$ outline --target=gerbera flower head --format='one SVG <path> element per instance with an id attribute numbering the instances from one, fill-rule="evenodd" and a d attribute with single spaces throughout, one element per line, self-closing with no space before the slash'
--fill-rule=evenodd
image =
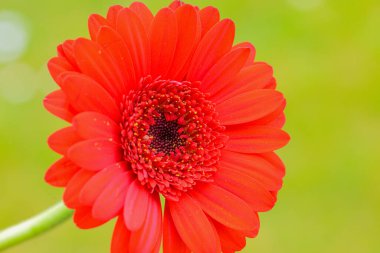
<path id="1" fill-rule="evenodd" d="M 47 110 L 71 124 L 49 136 L 48 142 L 51 148 L 62 156 L 47 172 L 45 178 L 51 185 L 65 188 L 63 199 L 67 207 L 75 210 L 74 220 L 78 227 L 85 229 L 99 226 L 113 218 L 117 218 L 112 241 L 111 252 L 159 252 L 162 239 L 164 253 L 176 252 L 235 252 L 245 247 L 245 237 L 256 237 L 259 227 L 258 212 L 268 211 L 273 207 L 284 176 L 284 166 L 274 151 L 286 145 L 290 137 L 283 131 L 285 98 L 277 91 L 272 69 L 268 64 L 255 61 L 255 48 L 247 42 L 234 45 L 235 24 L 229 19 L 220 20 L 219 11 L 212 7 L 200 8 L 175 0 L 169 7 L 161 9 L 155 16 L 143 3 L 135 2 L 128 7 L 112 6 L 105 17 L 95 14 L 90 16 L 88 24 L 91 39 L 80 38 L 66 41 L 58 47 L 58 55 L 49 61 L 48 68 L 59 89 L 48 95 L 43 102 Z M 160 195 L 165 206 L 161 206 Z"/>

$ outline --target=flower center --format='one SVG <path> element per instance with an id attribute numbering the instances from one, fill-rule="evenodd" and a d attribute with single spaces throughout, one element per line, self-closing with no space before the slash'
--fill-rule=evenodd
<path id="1" fill-rule="evenodd" d="M 165 153 L 168 156 L 171 152 L 175 152 L 176 149 L 184 145 L 185 141 L 180 137 L 179 131 L 181 127 L 176 121 L 167 121 L 162 113 L 160 116 L 155 118 L 155 124 L 150 126 L 148 133 L 148 136 L 152 136 L 152 141 L 150 144 L 150 148 L 159 152 Z"/>
<path id="2" fill-rule="evenodd" d="M 198 181 L 205 182 L 210 182 L 216 170 L 220 156 L 220 152 L 226 141 L 226 136 L 222 134 L 224 128 L 217 119 L 217 115 L 214 104 L 208 100 L 207 95 L 203 93 L 193 84 L 189 82 L 183 82 L 160 80 L 153 80 L 147 78 L 142 81 L 138 90 L 132 91 L 125 97 L 122 107 L 123 114 L 122 123 L 122 143 L 124 154 L 124 159 L 129 162 L 132 170 L 137 176 L 138 180 L 151 191 L 157 191 L 172 200 L 178 200 L 180 194 L 193 188 Z"/>

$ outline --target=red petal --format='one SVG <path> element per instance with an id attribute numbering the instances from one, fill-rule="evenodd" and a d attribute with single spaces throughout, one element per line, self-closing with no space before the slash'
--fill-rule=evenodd
<path id="1" fill-rule="evenodd" d="M 173 11 L 169 8 L 163 8 L 158 12 L 153 20 L 149 36 L 150 41 L 151 55 L 151 73 L 153 78 L 160 76 L 164 79 L 166 79 L 169 70 L 172 64 L 173 59 L 177 43 L 178 31 L 177 22 L 176 17 Z"/>
<path id="2" fill-rule="evenodd" d="M 273 78 L 273 71 L 272 67 L 264 63 L 254 63 L 253 65 L 243 68 L 241 71 L 230 84 L 226 86 L 219 92 L 213 96 L 213 101 L 218 102 L 225 100 L 237 95 L 257 89 L 262 89 L 266 88 L 267 84 L 270 83 Z"/>
<path id="3" fill-rule="evenodd" d="M 192 191 L 190 194 L 194 199 L 198 201 L 202 209 L 209 215 L 214 219 L 228 227 L 239 230 L 252 230 L 252 228 L 256 225 L 252 222 L 251 218 L 254 213 L 252 209 L 248 205 L 248 204 L 238 197 L 230 192 L 214 184 L 210 184 L 199 185 L 196 190 Z"/>
<path id="4" fill-rule="evenodd" d="M 66 186 L 73 176 L 81 169 L 66 158 L 61 158 L 61 159 L 55 162 L 47 171 L 45 175 L 45 181 L 54 186 L 58 187 L 62 187 Z"/>
<path id="5" fill-rule="evenodd" d="M 68 208 L 70 208 L 74 209 L 80 206 L 82 206 L 82 204 L 79 200 L 79 194 L 83 187 L 91 178 L 91 177 L 96 173 L 91 171 L 85 170 L 80 170 L 79 172 L 74 175 L 72 179 L 68 183 L 63 196 L 63 200 L 65 204 Z"/>
<path id="6" fill-rule="evenodd" d="M 110 118 L 102 114 L 95 112 L 84 112 L 75 116 L 72 123 L 78 135 L 85 139 L 102 138 L 106 138 L 111 139 L 116 142 L 119 142 L 120 127 Z"/>
<path id="7" fill-rule="evenodd" d="M 147 252 L 158 253 L 160 248 L 157 249 L 157 244 L 161 242 L 162 234 L 162 215 L 160 199 L 158 194 L 154 193 L 149 199 L 147 215 L 145 219 L 144 223 L 140 230 L 133 232 L 130 239 L 130 243 L 129 248 L 130 252 Z"/>
<path id="8" fill-rule="evenodd" d="M 70 147 L 76 143 L 82 140 L 77 134 L 74 128 L 72 127 L 67 127 L 59 130 L 52 134 L 48 139 L 48 144 L 51 149 L 60 154 L 65 155 Z"/>
<path id="9" fill-rule="evenodd" d="M 107 220 L 111 219 L 117 215 L 121 211 L 127 191 L 129 185 L 132 179 L 129 172 L 124 172 L 117 177 L 112 179 L 99 196 L 95 202 L 92 211 L 92 215 L 97 219 L 103 220 Z"/>
<path id="10" fill-rule="evenodd" d="M 275 78 L 273 78 L 269 81 L 271 82 L 269 82 L 262 87 L 265 89 L 275 89 L 277 87 L 277 83 Z"/>
<path id="11" fill-rule="evenodd" d="M 222 150 L 222 156 L 220 162 L 220 166 L 233 168 L 235 170 L 240 173 L 243 173 L 254 178 L 263 184 L 267 190 L 276 191 L 280 189 L 282 185 L 282 179 L 285 174 L 285 168 L 281 166 L 276 166 L 271 163 L 266 159 L 260 155 L 248 154 L 244 154 Z"/>
<path id="12" fill-rule="evenodd" d="M 108 53 L 103 49 L 96 43 L 92 41 L 85 39 L 78 39 L 75 41 L 74 48 L 75 56 L 79 67 L 83 73 L 91 77 L 104 87 L 113 97 L 117 98 L 121 98 L 125 85 L 123 82 L 122 74 L 118 66 Z"/>
<path id="13" fill-rule="evenodd" d="M 254 46 L 251 43 L 247 42 L 243 42 L 238 44 L 237 44 L 234 46 L 233 46 L 232 50 L 240 48 L 248 48 L 250 51 L 250 53 L 246 61 L 245 66 L 249 66 L 253 64 L 255 59 L 256 54 L 256 50 Z"/>
<path id="14" fill-rule="evenodd" d="M 60 85 L 60 83 L 58 77 L 60 74 L 66 71 L 77 71 L 77 69 L 70 64 L 65 58 L 61 57 L 55 57 L 51 59 L 50 59 L 47 65 L 49 70 L 50 74 L 57 84 Z"/>
<path id="15" fill-rule="evenodd" d="M 78 69 L 77 63 L 75 58 L 73 44 L 74 46 L 74 40 L 67 40 L 62 44 L 62 48 L 64 55 L 64 56 L 72 66 L 76 69 Z"/>
<path id="16" fill-rule="evenodd" d="M 123 217 L 124 216 L 120 215 L 116 223 L 113 234 L 111 246 L 111 253 L 117 253 L 128 252 L 129 244 L 131 233 L 127 229 L 124 222 Z"/>
<path id="17" fill-rule="evenodd" d="M 239 197 L 243 200 L 247 202 L 251 208 L 255 211 L 266 211 L 271 209 L 275 203 L 276 199 L 271 195 L 269 191 L 264 188 L 259 181 L 249 176 L 249 174 L 240 172 L 233 167 L 225 166 L 221 161 L 218 172 L 214 175 L 215 184 L 216 184 Z"/>
<path id="18" fill-rule="evenodd" d="M 73 219 L 75 224 L 80 228 L 83 229 L 89 229 L 97 227 L 104 224 L 107 221 L 103 220 L 98 220 L 93 217 L 91 213 L 91 207 L 80 207 L 75 210 L 75 211 Z"/>
<path id="19" fill-rule="evenodd" d="M 120 117 L 119 109 L 114 100 L 107 92 L 107 91 L 94 81 L 86 76 L 82 74 L 70 72 L 67 72 L 61 75 L 63 84 L 62 88 L 65 93 L 66 94 L 71 106 L 78 112 L 89 111 L 95 111 L 109 116 L 116 121 L 118 121 Z"/>
<path id="20" fill-rule="evenodd" d="M 170 210 L 167 204 L 165 206 L 164 218 L 163 231 L 163 252 L 168 253 L 190 253 L 190 250 L 185 244 L 180 237 L 176 229 L 170 213 Z"/>
<path id="21" fill-rule="evenodd" d="M 135 231 L 141 228 L 147 215 L 149 200 L 152 194 L 148 192 L 146 188 L 144 188 L 138 180 L 134 180 L 128 189 L 125 200 L 124 207 L 124 217 L 125 223 L 127 227 L 130 231 Z"/>
<path id="22" fill-rule="evenodd" d="M 278 149 L 284 146 L 288 143 L 290 139 L 289 135 L 280 129 L 275 128 L 258 126 L 254 127 L 242 127 L 228 128 L 224 133 L 229 136 L 229 140 L 226 145 L 225 149 L 228 150 L 241 153 L 264 153 L 273 151 Z"/>
<path id="23" fill-rule="evenodd" d="M 121 10 L 118 16 L 117 21 L 117 30 L 121 35 L 128 48 L 130 51 L 134 65 L 137 81 L 148 75 L 150 71 L 150 47 L 147 32 L 144 27 L 140 19 L 132 10 L 126 8 Z"/>
<path id="24" fill-rule="evenodd" d="M 138 2 L 134 2 L 130 5 L 130 9 L 136 13 L 143 25 L 146 31 L 150 31 L 150 27 L 154 17 L 152 13 L 149 9 L 144 3 Z"/>
<path id="25" fill-rule="evenodd" d="M 62 44 L 59 44 L 56 49 L 57 49 L 57 53 L 59 57 L 66 58 L 63 48 Z"/>
<path id="26" fill-rule="evenodd" d="M 114 62 L 118 67 L 118 68 L 121 73 L 124 85 L 121 89 L 121 93 L 127 93 L 127 91 L 131 89 L 135 89 L 137 85 L 133 63 L 131 55 L 122 38 L 115 30 L 107 26 L 103 26 L 97 35 L 96 40 L 103 49 L 112 57 Z"/>
<path id="27" fill-rule="evenodd" d="M 66 121 L 71 122 L 72 118 L 75 113 L 71 107 L 70 106 L 67 97 L 63 91 L 62 90 L 58 90 L 53 92 L 46 96 L 43 102 L 44 107 L 51 113 L 56 116 Z"/>
<path id="28" fill-rule="evenodd" d="M 190 5 L 184 5 L 178 8 L 175 12 L 176 17 L 178 25 L 178 35 L 177 44 L 175 49 L 175 53 L 173 61 L 171 67 L 167 76 L 174 80 L 182 80 L 186 74 L 188 66 L 190 63 L 191 57 L 200 39 L 201 33 L 201 26 L 199 17 L 194 7 Z"/>
<path id="29" fill-rule="evenodd" d="M 82 204 L 88 206 L 92 206 L 96 200 L 99 196 L 109 184 L 110 182 L 119 177 L 123 174 L 127 169 L 125 162 L 121 162 L 109 166 L 99 172 L 92 177 L 84 186 L 81 192 L 79 197 Z"/>
<path id="30" fill-rule="evenodd" d="M 223 253 L 228 252 L 234 252 L 242 250 L 245 247 L 246 243 L 245 236 L 243 232 L 234 230 L 227 227 L 217 222 L 214 222 L 214 225 L 217 231 L 220 238 Z M 254 216 L 257 217 L 257 214 Z"/>
<path id="31" fill-rule="evenodd" d="M 239 125 L 244 127 L 257 126 L 264 126 L 276 128 L 282 128 L 285 122 L 285 119 L 284 110 L 286 106 L 286 101 L 284 98 L 284 100 L 278 108 L 272 112 L 263 117 L 253 121 L 241 124 Z"/>
<path id="32" fill-rule="evenodd" d="M 232 44 L 234 39 L 235 29 L 234 23 L 230 20 L 226 19 L 221 21 L 217 24 L 203 37 L 198 46 L 194 54 L 194 56 L 190 65 L 188 74 L 187 79 L 190 81 L 198 81 L 203 80 L 204 77 L 213 65 L 226 53 L 231 50 Z"/>
<path id="33" fill-rule="evenodd" d="M 198 203 L 189 196 L 187 194 L 183 194 L 179 202 L 167 201 L 171 212 L 174 224 L 180 236 L 190 250 L 194 252 L 221 252 L 219 237 L 215 234 L 213 226 L 210 222 Z"/>
<path id="34" fill-rule="evenodd" d="M 120 145 L 114 142 L 107 139 L 92 139 L 77 143 L 69 149 L 68 154 L 69 159 L 79 166 L 86 169 L 96 171 L 103 169 L 107 167 L 120 161 L 121 159 L 121 149 Z"/>
<path id="35" fill-rule="evenodd" d="M 159 239 L 161 240 L 157 240 L 156 244 L 153 249 L 152 252 L 154 252 L 159 253 L 161 248 L 161 246 L 162 238 Z"/>
<path id="36" fill-rule="evenodd" d="M 101 27 L 104 26 L 109 26 L 109 22 L 103 17 L 97 14 L 91 14 L 88 20 L 88 27 L 90 35 L 92 40 L 95 41 L 98 33 Z"/>
<path id="37" fill-rule="evenodd" d="M 277 167 L 281 170 L 285 170 L 285 166 L 281 159 L 280 159 L 278 155 L 273 152 L 269 152 L 271 153 L 265 153 L 258 155 L 265 159 L 273 165 Z"/>
<path id="38" fill-rule="evenodd" d="M 248 57 L 250 52 L 248 48 L 237 48 L 239 49 L 232 50 L 221 58 L 208 72 L 202 81 L 202 85 L 201 88 L 206 92 L 212 95 L 216 93 L 225 86 L 231 82 L 231 81 L 237 74 L 242 68 L 246 61 Z"/>
<path id="39" fill-rule="evenodd" d="M 216 110 L 219 112 L 220 116 L 219 121 L 224 125 L 232 125 L 250 122 L 260 119 L 276 111 L 283 104 L 285 100 L 283 96 L 280 92 L 273 90 L 254 90 L 236 96 L 222 102 L 216 106 Z"/>
<path id="40" fill-rule="evenodd" d="M 220 15 L 218 9 L 215 8 L 211 6 L 207 6 L 209 7 L 204 8 L 199 12 L 201 20 L 202 26 L 202 37 L 216 24 L 218 23 L 220 19 Z"/>
<path id="41" fill-rule="evenodd" d="M 169 8 L 173 9 L 171 10 L 176 10 L 185 4 L 181 1 L 179 0 L 174 0 L 169 6 Z"/>
<path id="42" fill-rule="evenodd" d="M 112 5 L 108 10 L 107 15 L 107 19 L 110 25 L 114 28 L 116 28 L 117 18 L 117 17 L 119 13 L 123 8 L 121 5 Z"/>
<path id="43" fill-rule="evenodd" d="M 72 67 L 74 71 L 79 71 L 74 55 L 74 52 L 73 47 L 74 41 L 72 40 L 67 40 L 57 47 L 58 56 L 65 59 Z"/>
<path id="44" fill-rule="evenodd" d="M 283 128 L 283 127 L 285 124 L 286 119 L 285 116 L 284 112 L 281 112 L 277 117 L 270 122 L 269 122 L 265 125 L 272 127 L 279 128 Z M 259 125 L 262 122 L 258 122 Z"/>

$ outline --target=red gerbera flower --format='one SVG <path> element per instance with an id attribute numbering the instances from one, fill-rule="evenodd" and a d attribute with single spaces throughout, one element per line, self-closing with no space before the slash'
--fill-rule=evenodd
<path id="1" fill-rule="evenodd" d="M 175 1 L 167 8 L 163 8 L 154 16 L 144 4 L 136 2 L 127 8 L 112 6 L 105 17 L 95 14 L 89 17 L 90 39 L 69 40 L 58 46 L 58 56 L 51 59 L 48 65 L 51 74 L 60 88 L 47 96 L 43 103 L 48 111 L 70 123 L 69 127 L 57 131 L 48 140 L 50 147 L 63 156 L 47 171 L 46 181 L 54 186 L 65 187 L 63 199 L 68 208 L 75 209 L 74 222 L 81 228 L 86 229 L 98 226 L 114 218 L 118 218 L 113 235 L 111 251 L 115 253 L 124 252 L 159 252 L 163 238 L 163 252 L 235 252 L 245 247 L 245 237 L 256 237 L 259 227 L 258 213 L 273 208 L 284 174 L 284 165 L 273 151 L 284 146 L 290 138 L 283 132 L 285 99 L 282 94 L 275 90 L 276 84 L 271 67 L 264 63 L 254 61 L 256 49 L 249 43 L 241 43 L 233 46 L 235 29 L 232 21 L 228 19 L 220 20 L 218 9 L 211 7 L 201 8 Z M 163 215 L 160 196 L 165 204 Z"/>

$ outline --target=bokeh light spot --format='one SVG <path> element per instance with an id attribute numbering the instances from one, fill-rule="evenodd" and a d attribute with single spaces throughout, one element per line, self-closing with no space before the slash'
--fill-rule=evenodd
<path id="1" fill-rule="evenodd" d="M 29 36 L 27 27 L 22 16 L 16 12 L 8 11 L 0 11 L 0 63 L 5 63 L 13 61 L 18 59 L 25 51 L 27 47 L 29 40 Z"/>

